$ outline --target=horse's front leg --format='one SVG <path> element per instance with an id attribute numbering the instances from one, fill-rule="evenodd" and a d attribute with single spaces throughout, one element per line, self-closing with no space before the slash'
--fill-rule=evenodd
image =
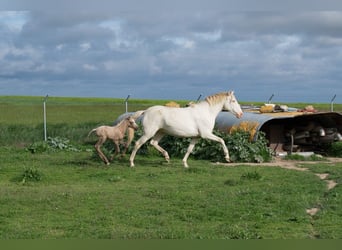
<path id="1" fill-rule="evenodd" d="M 221 143 L 224 153 L 225 157 L 225 160 L 228 162 L 230 162 L 230 158 L 228 149 L 223 139 L 213 134 L 209 134 L 201 137 L 203 138 L 219 142 Z"/>
<path id="2" fill-rule="evenodd" d="M 135 166 L 134 164 L 134 160 L 137 152 L 142 145 L 149 139 L 151 138 L 145 135 L 144 134 L 141 138 L 136 141 L 135 146 L 130 156 L 130 160 L 129 158 L 130 163 L 130 167 L 134 167 Z"/>
<path id="3" fill-rule="evenodd" d="M 182 161 L 185 168 L 188 168 L 189 167 L 187 163 L 187 160 L 189 156 L 193 150 L 194 147 L 197 142 L 198 142 L 199 138 L 192 138 L 188 147 L 187 152 L 184 157 Z"/>

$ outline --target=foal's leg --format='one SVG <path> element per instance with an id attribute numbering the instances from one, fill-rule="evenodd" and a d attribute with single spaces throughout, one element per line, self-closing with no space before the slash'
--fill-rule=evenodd
<path id="1" fill-rule="evenodd" d="M 202 135 L 202 138 L 212 140 L 218 142 L 220 142 L 222 146 L 225 156 L 225 160 L 228 162 L 230 162 L 230 159 L 228 150 L 223 139 L 211 133 L 211 134 Z"/>
<path id="2" fill-rule="evenodd" d="M 115 156 L 116 156 L 120 153 L 120 149 L 119 144 L 120 146 L 120 141 L 116 140 L 113 140 L 113 141 L 115 148 L 113 155 L 111 157 L 111 161 L 113 160 Z"/>
<path id="3" fill-rule="evenodd" d="M 95 145 L 95 148 L 98 154 L 103 161 L 108 165 L 109 165 L 109 161 L 108 160 L 101 150 L 100 148 L 105 141 L 106 141 L 106 137 L 100 137 L 98 141 Z"/>
<path id="4" fill-rule="evenodd" d="M 187 160 L 194 147 L 197 142 L 198 142 L 199 138 L 192 138 L 189 145 L 186 153 L 182 161 L 183 161 L 184 167 L 187 168 L 189 167 L 187 163 Z"/>
<path id="5" fill-rule="evenodd" d="M 170 159 L 170 158 L 167 151 L 160 146 L 159 147 L 159 142 L 165 134 L 161 132 L 157 132 L 157 133 L 151 140 L 150 144 L 154 146 L 158 151 L 162 153 L 166 161 L 169 163 Z"/>

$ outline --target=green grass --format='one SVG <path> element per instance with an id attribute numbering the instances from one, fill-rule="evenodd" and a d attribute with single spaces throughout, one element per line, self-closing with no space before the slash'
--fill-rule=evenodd
<path id="1" fill-rule="evenodd" d="M 121 239 L 270 239 L 342 238 L 342 224 L 339 219 L 341 201 L 339 188 L 327 195 L 325 184 L 312 173 L 268 167 L 252 167 L 248 166 L 230 167 L 213 165 L 207 161 L 189 160 L 190 169 L 184 169 L 180 159 L 173 159 L 171 164 L 164 163 L 161 158 L 138 156 L 136 162 L 137 167 L 133 169 L 129 168 L 127 159 L 117 160 L 108 167 L 92 157 L 92 152 L 64 152 L 32 154 L 21 149 L 1 147 L 0 188 L 1 218 L 0 233 L 2 239 L 37 238 L 45 239 L 66 238 Z M 29 168 L 33 168 L 41 175 L 41 180 L 27 180 L 22 182 L 23 173 Z M 304 210 L 320 203 L 325 208 L 313 220 Z M 318 171 L 335 170 L 334 178 L 341 176 L 342 164 L 336 166 L 322 165 Z"/>

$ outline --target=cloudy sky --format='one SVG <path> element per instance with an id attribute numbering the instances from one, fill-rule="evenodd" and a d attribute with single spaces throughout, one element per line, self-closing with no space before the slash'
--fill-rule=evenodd
<path id="1" fill-rule="evenodd" d="M 167 6 L 156 8 L 116 8 L 112 1 L 104 8 L 66 8 L 61 1 L 53 1 L 62 5 L 55 7 L 33 8 L 25 5 L 11 8 L 5 5 L 0 11 L 0 95 L 15 95 L 105 97 L 124 98 L 129 94 L 134 98 L 175 99 L 195 100 L 201 94 L 205 96 L 221 91 L 234 90 L 239 100 L 246 101 L 267 101 L 272 94 L 274 102 L 329 102 L 336 93 L 335 102 L 342 104 L 342 11 L 317 9 L 309 10 L 257 10 L 229 8 L 229 1 L 218 1 L 214 9 L 205 4 L 198 8 L 192 8 L 189 4 L 184 8 Z"/>

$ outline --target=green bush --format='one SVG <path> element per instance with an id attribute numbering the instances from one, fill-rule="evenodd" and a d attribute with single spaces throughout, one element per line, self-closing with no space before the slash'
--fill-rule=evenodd
<path id="1" fill-rule="evenodd" d="M 30 181 L 31 182 L 37 182 L 41 180 L 42 179 L 42 175 L 39 170 L 33 167 L 29 167 L 31 168 L 25 168 L 19 179 L 22 184 L 26 184 L 25 183 Z"/>
<path id="2" fill-rule="evenodd" d="M 50 151 L 62 150 L 71 151 L 79 151 L 77 148 L 70 144 L 70 142 L 68 139 L 59 137 L 53 137 L 55 138 L 48 137 L 46 143 L 45 141 L 35 142 L 28 146 L 26 149 L 27 150 L 32 153 L 40 153 Z"/>
<path id="3" fill-rule="evenodd" d="M 342 157 L 342 141 L 338 141 L 340 142 L 335 142 L 331 144 L 329 151 L 328 149 L 328 154 L 331 156 L 338 157 Z"/>
<path id="4" fill-rule="evenodd" d="M 234 162 L 268 162 L 272 159 L 271 153 L 267 145 L 267 141 L 264 133 L 260 131 L 257 135 L 257 139 L 254 141 L 250 141 L 250 133 L 243 131 L 237 131 L 231 134 L 214 131 L 214 134 L 224 139 L 229 151 L 230 159 Z M 195 158 L 213 161 L 225 161 L 222 146 L 220 143 L 213 141 L 204 139 L 200 139 L 196 145 L 192 153 Z M 190 140 L 189 138 L 177 138 L 170 136 L 166 136 L 160 141 L 160 146 L 164 148 L 169 152 L 170 156 L 174 156 L 183 157 L 187 150 Z"/>

